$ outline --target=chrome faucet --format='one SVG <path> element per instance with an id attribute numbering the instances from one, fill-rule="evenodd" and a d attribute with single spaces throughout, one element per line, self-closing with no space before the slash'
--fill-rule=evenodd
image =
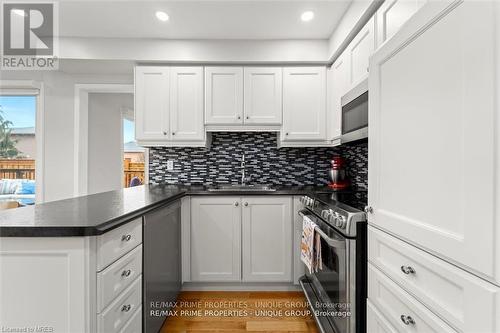
<path id="1" fill-rule="evenodd" d="M 241 185 L 245 185 L 246 182 L 250 180 L 250 177 L 246 177 L 245 172 L 245 154 L 242 154 L 242 158 L 240 168 L 241 166 Z"/>

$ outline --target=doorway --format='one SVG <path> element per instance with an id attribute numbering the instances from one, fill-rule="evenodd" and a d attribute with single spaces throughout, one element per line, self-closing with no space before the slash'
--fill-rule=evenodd
<path id="1" fill-rule="evenodd" d="M 139 146 L 135 138 L 135 126 L 133 109 L 124 108 L 122 111 L 122 115 L 123 147 L 123 184 L 124 188 L 145 184 L 147 177 L 146 178 L 147 172 L 145 166 L 148 165 L 147 160 L 148 153 L 146 148 Z"/>

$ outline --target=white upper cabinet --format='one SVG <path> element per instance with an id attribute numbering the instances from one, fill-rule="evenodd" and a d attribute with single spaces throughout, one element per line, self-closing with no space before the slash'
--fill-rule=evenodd
<path id="1" fill-rule="evenodd" d="M 349 86 L 353 86 L 357 84 L 368 77 L 369 63 L 369 58 L 376 48 L 375 23 L 375 19 L 372 17 L 347 47 L 347 56 L 350 67 L 349 80 Z"/>
<path id="2" fill-rule="evenodd" d="M 171 78 L 170 115 L 172 140 L 177 141 L 204 140 L 205 135 L 204 130 L 203 108 L 204 104 L 203 97 L 203 67 L 172 67 L 170 72 Z"/>
<path id="3" fill-rule="evenodd" d="M 252 196 L 242 198 L 242 245 L 243 281 L 259 281 L 290 282 L 292 278 L 292 225 L 293 221 L 291 216 L 292 208 L 292 198 L 289 196 L 277 196 L 273 197 L 269 196 Z"/>
<path id="4" fill-rule="evenodd" d="M 457 2 L 450 6 L 450 2 L 428 2 L 390 39 L 373 55 L 370 66 L 369 135 L 369 203 L 374 212 L 368 215 L 369 222 L 493 282 L 500 283 L 499 246 L 498 218 L 495 214 L 499 203 L 495 183 L 499 178 L 498 156 L 499 152 L 498 97 L 499 90 L 498 79 L 500 62 L 495 51 L 498 47 L 500 31 L 495 31 L 495 10 L 500 13 L 495 2 L 467 2 Z"/>
<path id="5" fill-rule="evenodd" d="M 316 141 L 327 140 L 326 129 L 326 67 L 287 67 L 283 69 L 283 123 L 281 137 L 281 141 Z"/>
<path id="6" fill-rule="evenodd" d="M 380 44 L 391 38 L 400 28 L 425 2 L 425 0 L 386 0 L 377 11 L 376 15 L 377 21 L 377 38 L 379 44 Z"/>
<path id="7" fill-rule="evenodd" d="M 332 76 L 331 82 L 332 82 L 331 86 L 328 91 L 331 96 L 331 121 L 330 125 L 332 128 L 332 139 L 340 138 L 341 134 L 342 116 L 341 97 L 346 93 L 349 88 L 350 81 L 349 72 L 349 58 L 345 50 L 337 59 L 329 70 Z"/>
<path id="8" fill-rule="evenodd" d="M 243 123 L 243 67 L 205 67 L 205 123 L 212 125 L 238 124 Z"/>
<path id="9" fill-rule="evenodd" d="M 244 123 L 253 125 L 260 124 L 280 125 L 282 121 L 282 67 L 244 67 Z"/>
<path id="10" fill-rule="evenodd" d="M 136 140 L 140 141 L 145 140 L 165 140 L 169 134 L 169 75 L 170 71 L 169 67 L 151 66 L 145 67 L 135 67 L 135 132 Z"/>
<path id="11" fill-rule="evenodd" d="M 165 145 L 176 146 L 201 146 L 206 145 L 203 114 L 203 67 L 136 66 L 135 71 L 135 114 L 136 138 L 139 144 L 158 146 Z"/>

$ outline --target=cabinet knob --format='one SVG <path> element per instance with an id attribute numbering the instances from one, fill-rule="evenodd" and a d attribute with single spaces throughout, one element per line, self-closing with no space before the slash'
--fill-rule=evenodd
<path id="1" fill-rule="evenodd" d="M 163 135 L 167 135 L 168 132 L 167 131 L 163 131 Z"/>
<path id="2" fill-rule="evenodd" d="M 414 274 L 417 272 L 410 266 L 404 266 L 404 265 L 400 267 L 401 271 L 405 274 L 409 275 L 410 274 Z"/>
<path id="3" fill-rule="evenodd" d="M 248 116 L 246 116 L 246 119 L 250 119 L 250 117 Z"/>
<path id="4" fill-rule="evenodd" d="M 129 234 L 125 235 L 122 236 L 122 241 L 127 241 L 127 242 L 131 240 L 131 235 Z"/>
<path id="5" fill-rule="evenodd" d="M 131 305 L 129 304 L 125 305 L 123 305 L 121 310 L 122 312 L 126 312 L 130 311 L 131 307 Z"/>
<path id="6" fill-rule="evenodd" d="M 129 268 L 128 270 L 124 270 L 121 275 L 123 276 L 121 277 L 126 277 L 130 276 L 131 272 L 131 271 Z"/>
<path id="7" fill-rule="evenodd" d="M 238 207 L 239 205 L 238 201 L 237 203 L 236 201 L 234 204 L 235 207 Z"/>
<path id="8" fill-rule="evenodd" d="M 373 208 L 370 206 L 366 206 L 364 209 L 365 213 L 370 214 L 374 213 L 373 212 Z"/>
<path id="9" fill-rule="evenodd" d="M 287 136 L 290 134 L 287 132 L 284 134 Z"/>
<path id="10" fill-rule="evenodd" d="M 241 116 L 238 116 L 237 119 L 241 119 Z"/>
<path id="11" fill-rule="evenodd" d="M 401 315 L 400 317 L 402 322 L 406 325 L 414 325 L 415 323 L 414 319 L 410 316 L 406 315 Z"/>
<path id="12" fill-rule="evenodd" d="M 172 132 L 172 135 L 175 135 L 175 132 Z"/>
<path id="13" fill-rule="evenodd" d="M 244 206 L 248 206 L 248 202 L 246 202 L 245 201 Z"/>

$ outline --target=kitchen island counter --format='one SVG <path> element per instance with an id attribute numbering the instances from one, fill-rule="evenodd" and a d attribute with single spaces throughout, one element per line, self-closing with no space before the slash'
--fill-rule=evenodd
<path id="1" fill-rule="evenodd" d="M 0 212 L 0 237 L 57 237 L 80 236 L 93 236 L 100 235 L 118 227 L 150 211 L 188 195 L 298 195 L 331 192 L 327 186 L 273 186 L 276 191 L 247 191 L 243 189 L 236 191 L 209 191 L 210 187 L 202 186 L 149 185 L 135 187 L 44 203 Z"/>

